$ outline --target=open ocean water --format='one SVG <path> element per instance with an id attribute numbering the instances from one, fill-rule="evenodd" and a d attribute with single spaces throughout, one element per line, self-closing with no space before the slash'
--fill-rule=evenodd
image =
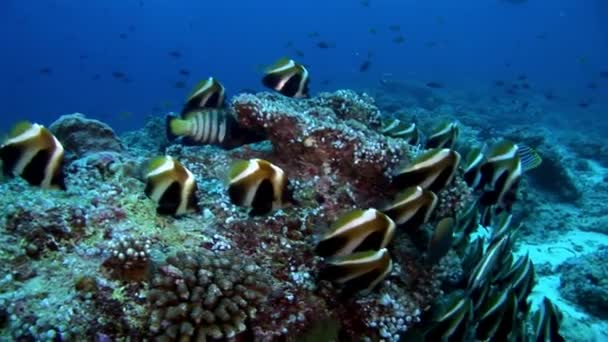
<path id="1" fill-rule="evenodd" d="M 608 0 L 466 0 L 204 1 L 182 0 L 29 1 L 1 0 L 0 5 L 0 166 L 0 341 L 436 341 L 608 341 L 608 62 Z"/>

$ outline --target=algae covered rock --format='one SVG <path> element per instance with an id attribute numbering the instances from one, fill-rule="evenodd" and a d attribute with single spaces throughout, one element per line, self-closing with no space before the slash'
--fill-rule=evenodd
<path id="1" fill-rule="evenodd" d="M 589 312 L 597 316 L 602 319 L 608 319 L 608 266 L 605 261 L 608 259 L 608 246 L 604 246 L 596 252 L 581 256 L 568 259 L 565 263 L 560 266 L 561 275 L 560 282 L 561 284 L 560 291 L 565 298 L 574 302 L 583 307 Z"/>
<path id="2" fill-rule="evenodd" d="M 94 152 L 105 151 L 110 151 L 121 152 L 123 148 L 118 138 L 110 126 L 97 120 L 85 118 L 87 117 L 80 113 L 75 113 L 68 115 L 63 115 L 50 126 L 50 129 L 62 143 L 66 151 L 74 154 L 78 157 Z"/>
<path id="3" fill-rule="evenodd" d="M 232 106 L 241 125 L 248 129 L 263 132 L 271 142 L 276 153 L 298 163 L 301 169 L 322 167 L 337 171 L 340 175 L 354 180 L 355 184 L 376 185 L 382 184 L 388 174 L 403 158 L 409 150 L 409 146 L 403 141 L 388 138 L 371 129 L 379 125 L 379 111 L 368 96 L 360 95 L 351 91 L 339 91 L 331 94 L 323 94 L 318 97 L 301 101 L 264 93 L 255 95 L 242 94 L 232 99 Z"/>

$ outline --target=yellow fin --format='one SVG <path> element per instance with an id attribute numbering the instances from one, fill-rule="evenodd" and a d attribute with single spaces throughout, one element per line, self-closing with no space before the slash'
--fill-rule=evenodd
<path id="1" fill-rule="evenodd" d="M 166 156 L 157 156 L 150 160 L 150 161 L 147 168 L 148 172 L 151 172 L 159 167 L 166 162 L 167 158 L 170 158 Z"/>
<path id="2" fill-rule="evenodd" d="M 267 67 L 266 67 L 264 71 L 267 73 L 271 73 L 272 72 L 276 69 L 284 67 L 292 61 L 290 58 L 286 57 L 283 57 L 281 58 L 273 64 Z"/>
<path id="3" fill-rule="evenodd" d="M 366 210 L 361 209 L 357 209 L 350 212 L 346 213 L 342 215 L 332 224 L 330 228 L 330 232 L 332 232 L 342 227 L 350 222 L 359 218 L 364 215 L 364 214 Z"/>
<path id="4" fill-rule="evenodd" d="M 191 92 L 188 96 L 188 99 L 192 98 L 195 94 L 199 92 L 203 87 L 209 87 L 213 84 L 214 80 L 214 78 L 212 77 L 208 77 L 210 78 L 199 81 Z"/>
<path id="5" fill-rule="evenodd" d="M 27 121 L 21 121 L 14 126 L 9 135 L 9 138 L 14 138 L 22 134 L 31 128 L 33 125 L 31 122 Z"/>
<path id="6" fill-rule="evenodd" d="M 230 167 L 228 174 L 228 179 L 229 181 L 235 178 L 246 169 L 249 165 L 250 161 L 246 160 L 238 160 L 233 163 Z"/>
<path id="7" fill-rule="evenodd" d="M 190 123 L 188 120 L 184 120 L 176 118 L 170 121 L 170 130 L 173 135 L 178 136 L 185 136 L 189 134 L 190 132 Z"/>
<path id="8" fill-rule="evenodd" d="M 520 157 L 523 171 L 528 171 L 538 167 L 542 163 L 542 159 L 536 150 L 532 149 L 532 148 L 525 145 L 517 144 L 517 155 Z"/>

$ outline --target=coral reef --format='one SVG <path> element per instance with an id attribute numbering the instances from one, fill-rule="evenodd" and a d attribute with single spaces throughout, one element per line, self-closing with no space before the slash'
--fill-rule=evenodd
<path id="1" fill-rule="evenodd" d="M 231 338 L 247 330 L 247 321 L 254 318 L 258 307 L 267 297 L 268 287 L 256 265 L 246 264 L 233 256 L 203 250 L 195 255 L 181 254 L 167 258 L 167 264 L 159 266 L 158 271 L 152 278 L 151 289 L 148 296 L 151 306 L 150 332 L 162 339 L 186 341 L 198 341 L 208 339 Z"/>
<path id="2" fill-rule="evenodd" d="M 319 174 L 319 168 L 328 168 L 351 180 L 357 186 L 364 188 L 377 188 L 386 183 L 385 178 L 397 164 L 407 158 L 409 146 L 401 141 L 387 138 L 368 127 L 379 127 L 378 109 L 369 101 L 369 97 L 361 96 L 351 91 L 343 91 L 332 94 L 322 94 L 317 98 L 301 101 L 286 99 L 270 94 L 253 95 L 245 94 L 237 96 L 231 101 L 238 120 L 244 127 L 256 131 L 263 131 L 271 142 L 276 154 L 291 161 L 297 161 L 303 166 L 300 173 L 306 172 L 307 176 Z"/>
<path id="3" fill-rule="evenodd" d="M 602 319 L 608 319 L 608 267 L 605 262 L 608 256 L 608 246 L 603 246 L 598 251 L 578 257 L 574 257 L 567 260 L 558 267 L 561 273 L 560 280 L 561 285 L 560 291 L 564 297 L 572 301 L 585 308 L 588 312 L 592 313 Z"/>
<path id="4" fill-rule="evenodd" d="M 74 114 L 63 115 L 50 126 L 50 129 L 62 143 L 68 153 L 72 153 L 79 157 L 89 153 L 101 151 L 108 151 L 121 152 L 123 149 L 121 143 L 111 127 L 97 120 L 85 118 L 87 117 L 79 112 Z"/>
<path id="5" fill-rule="evenodd" d="M 354 208 L 377 207 L 391 199 L 397 190 L 389 187 L 394 169 L 425 151 L 418 146 L 409 146 L 404 140 L 380 135 L 381 112 L 369 95 L 345 90 L 297 100 L 270 93 L 237 95 L 229 105 L 241 125 L 265 133 L 270 140 L 229 150 L 211 146 L 170 145 L 164 136 L 164 119 L 152 118 L 143 129 L 125 134 L 120 141 L 106 125 L 79 115 L 64 117 L 51 127 L 71 154 L 65 165 L 68 192 L 44 191 L 30 187 L 18 178 L 0 182 L 4 196 L 0 200 L 0 243 L 7 247 L 0 252 L 0 310 L 0 339 L 15 340 L 174 340 L 219 339 L 277 341 L 333 339 L 342 341 L 363 340 L 400 341 L 405 333 L 415 328 L 433 303 L 461 285 L 469 271 L 462 266 L 463 256 L 451 249 L 435 264 L 429 264 L 426 254 L 432 232 L 442 218 L 457 216 L 478 195 L 466 186 L 459 171 L 451 183 L 437 193 L 439 204 L 427 224 L 412 232 L 397 231 L 388 247 L 393 261 L 392 270 L 370 295 L 348 295 L 332 282 L 317 279 L 323 260 L 314 254 L 314 246 L 332 221 Z M 249 217 L 246 210 L 231 203 L 224 177 L 232 161 L 253 158 L 264 158 L 286 171 L 295 200 L 293 204 L 258 217 Z M 199 212 L 178 218 L 157 215 L 154 202 L 145 197 L 141 166 L 150 157 L 164 153 L 180 161 L 196 178 Z M 446 103 L 439 93 L 419 86 L 411 89 L 410 108 L 397 101 L 393 111 L 406 123 L 419 119 L 426 134 L 440 117 L 453 120 L 460 106 Z M 476 144 L 480 132 L 465 123 L 461 125 L 463 145 Z M 534 194 L 522 201 L 528 207 L 542 202 L 542 194 Z"/>

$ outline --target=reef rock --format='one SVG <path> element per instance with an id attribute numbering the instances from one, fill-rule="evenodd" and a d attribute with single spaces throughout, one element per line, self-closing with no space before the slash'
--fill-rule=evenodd
<path id="1" fill-rule="evenodd" d="M 50 129 L 62 143 L 67 152 L 72 153 L 78 158 L 89 153 L 103 151 L 110 151 L 121 152 L 123 148 L 118 138 L 110 126 L 97 120 L 86 118 L 81 112 L 68 115 L 63 115 L 49 127 Z"/>
<path id="2" fill-rule="evenodd" d="M 334 93 L 324 93 L 315 98 L 306 100 L 288 98 L 272 94 L 243 94 L 235 97 L 231 104 L 241 125 L 249 129 L 264 132 L 270 140 L 277 155 L 286 156 L 290 161 L 298 164 L 301 171 L 312 170 L 311 174 L 317 173 L 318 168 L 335 170 L 339 174 L 354 180 L 355 185 L 376 186 L 382 184 L 390 170 L 400 162 L 409 150 L 409 146 L 405 142 L 388 138 L 371 129 L 380 125 L 380 113 L 370 97 L 350 91 L 338 91 Z"/>
<path id="3" fill-rule="evenodd" d="M 561 286 L 560 291 L 564 297 L 580 305 L 590 312 L 602 319 L 608 319 L 608 265 L 604 262 L 608 257 L 608 246 L 604 246 L 596 252 L 582 256 L 569 259 L 559 267 L 562 274 L 560 280 Z"/>

